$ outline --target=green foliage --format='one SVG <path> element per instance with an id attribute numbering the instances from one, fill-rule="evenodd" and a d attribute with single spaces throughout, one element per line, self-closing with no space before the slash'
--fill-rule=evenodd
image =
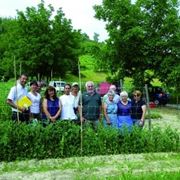
<path id="1" fill-rule="evenodd" d="M 153 112 L 149 114 L 146 114 L 145 119 L 161 119 L 163 117 L 159 114 L 161 113 Z"/>
<path id="2" fill-rule="evenodd" d="M 158 78 L 163 82 L 170 86 L 169 82 L 172 82 L 172 85 L 176 87 L 178 86 L 177 82 L 179 82 L 179 63 L 180 55 L 179 57 L 180 31 L 180 20 L 178 10 L 179 0 L 162 0 L 158 1 L 154 0 L 146 1 L 148 0 L 138 0 L 132 4 L 130 0 L 104 0 L 102 4 L 94 6 L 96 13 L 96 19 L 103 20 L 107 23 L 106 28 L 109 34 L 109 38 L 107 42 L 106 60 L 108 65 L 108 69 L 116 75 L 118 79 L 125 77 L 133 77 L 135 86 L 139 88 L 143 86 L 146 83 L 150 83 L 153 78 Z M 146 75 L 149 70 L 154 73 Z M 158 69 L 163 69 L 162 71 Z"/>
<path id="3" fill-rule="evenodd" d="M 14 72 L 13 66 L 12 65 L 15 58 L 17 67 L 21 67 L 23 71 L 28 73 L 29 75 L 38 77 L 38 74 L 41 80 L 44 77 L 50 78 L 52 75 L 56 76 L 61 77 L 65 76 L 66 72 L 69 71 L 74 74 L 77 74 L 78 69 L 77 64 L 79 52 L 79 39 L 81 36 L 80 32 L 73 30 L 70 20 L 66 19 L 64 13 L 60 8 L 53 17 L 54 8 L 50 5 L 46 8 L 43 0 L 37 8 L 33 7 L 27 7 L 25 12 L 19 11 L 17 13 L 17 19 L 1 19 L 0 25 L 0 29 L 2 29 L 0 39 L 0 51 L 2 51 L 1 57 L 2 61 L 2 68 L 4 72 L 9 72 L 8 76 L 12 77 Z M 18 75 L 21 72 L 17 72 Z"/>
<path id="4" fill-rule="evenodd" d="M 81 150 L 81 139 L 80 128 L 79 126 L 67 121 L 60 121 L 55 124 L 51 124 L 45 128 L 41 126 L 41 124 L 34 125 L 32 124 L 27 125 L 22 123 L 16 123 L 9 121 L 2 121 L 0 125 L 0 161 L 13 161 L 17 159 L 30 159 L 34 158 L 38 159 L 53 158 L 90 155 L 105 155 L 109 154 L 130 153 L 157 152 L 168 152 L 170 151 L 179 152 L 180 150 L 179 134 L 171 129 L 169 128 L 162 130 L 158 128 L 154 129 L 151 131 L 146 130 L 142 130 L 138 128 L 134 128 L 130 134 L 128 131 L 119 132 L 118 130 L 109 128 L 104 128 L 100 126 L 96 132 L 89 127 L 84 127 L 82 134 L 83 139 L 82 144 L 82 153 Z"/>

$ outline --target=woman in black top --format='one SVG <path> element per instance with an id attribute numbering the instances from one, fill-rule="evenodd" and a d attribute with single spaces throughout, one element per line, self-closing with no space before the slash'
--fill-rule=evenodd
<path id="1" fill-rule="evenodd" d="M 140 127 L 143 127 L 144 125 L 146 110 L 146 103 L 142 100 L 141 95 L 142 97 L 142 93 L 138 90 L 135 90 L 133 93 L 133 99 L 131 103 L 131 117 L 133 121 L 133 125 L 136 125 Z"/>

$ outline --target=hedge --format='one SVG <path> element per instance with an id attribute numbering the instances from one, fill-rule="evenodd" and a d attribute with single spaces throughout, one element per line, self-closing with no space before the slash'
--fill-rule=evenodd
<path id="1" fill-rule="evenodd" d="M 41 124 L 33 124 L 15 123 L 11 121 L 1 121 L 0 126 L 0 161 L 9 161 L 29 159 L 62 158 L 76 156 L 108 155 L 109 154 L 132 153 L 159 152 L 167 152 L 171 151 L 176 152 L 180 152 L 180 140 L 178 132 L 169 128 L 163 130 L 159 128 L 152 129 L 151 131 L 144 129 L 134 128 L 131 133 L 125 130 L 121 132 L 115 129 L 99 127 L 96 132 L 90 127 L 83 127 L 82 137 L 81 134 L 80 126 L 74 124 L 69 122 L 60 122 L 43 127 Z M 82 138 L 82 150 L 81 147 L 81 136 Z"/>

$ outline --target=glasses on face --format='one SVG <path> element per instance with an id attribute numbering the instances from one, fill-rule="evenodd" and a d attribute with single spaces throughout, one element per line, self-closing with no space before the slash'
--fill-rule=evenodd
<path id="1" fill-rule="evenodd" d="M 141 95 L 134 95 L 134 97 L 139 97 Z"/>
<path id="2" fill-rule="evenodd" d="M 89 85 L 88 88 L 93 87 L 92 85 Z"/>

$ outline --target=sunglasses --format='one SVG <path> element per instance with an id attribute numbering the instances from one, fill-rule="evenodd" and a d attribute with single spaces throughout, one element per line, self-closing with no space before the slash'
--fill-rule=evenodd
<path id="1" fill-rule="evenodd" d="M 134 97 L 139 97 L 141 95 L 134 95 Z"/>

